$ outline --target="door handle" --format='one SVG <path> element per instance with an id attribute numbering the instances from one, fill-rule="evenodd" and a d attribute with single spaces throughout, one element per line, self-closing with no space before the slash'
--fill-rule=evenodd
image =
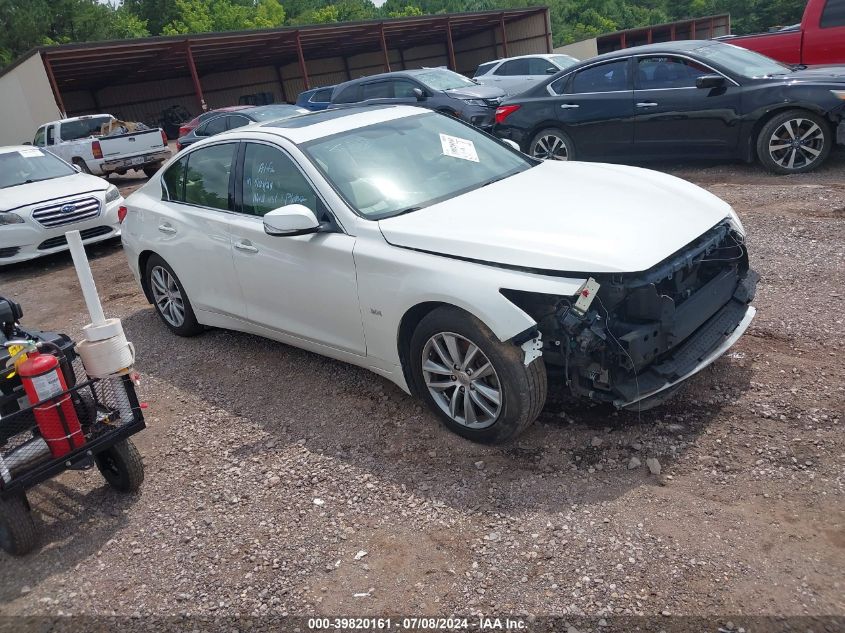
<path id="1" fill-rule="evenodd" d="M 635 105 L 640 108 L 646 108 L 657 107 L 659 103 L 653 102 L 639 102 Z"/>
<path id="2" fill-rule="evenodd" d="M 248 253 L 257 253 L 259 249 L 254 246 L 248 241 L 242 241 L 234 244 L 234 247 L 238 250 Z"/>
<path id="3" fill-rule="evenodd" d="M 578 104 L 564 103 L 566 104 L 562 104 L 559 106 L 563 109 L 571 109 L 578 108 L 581 106 Z"/>
<path id="4" fill-rule="evenodd" d="M 158 226 L 158 230 L 163 233 L 170 234 L 175 234 L 177 231 L 177 229 L 171 225 L 167 223 Z"/>

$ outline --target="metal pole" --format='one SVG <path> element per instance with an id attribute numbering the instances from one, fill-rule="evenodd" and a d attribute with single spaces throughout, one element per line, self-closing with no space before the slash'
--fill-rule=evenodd
<path id="1" fill-rule="evenodd" d="M 48 55 L 42 52 L 41 55 L 42 59 L 56 104 L 61 114 L 62 118 L 66 118 L 67 114 L 63 102 L 52 68 Z"/>
<path id="2" fill-rule="evenodd" d="M 502 43 L 503 57 L 509 57 L 507 41 L 507 34 L 504 16 L 503 12 L 500 16 L 500 25 L 502 37 Z"/>
<path id="3" fill-rule="evenodd" d="M 201 111 L 204 112 L 208 110 L 203 94 L 201 85 L 190 46 L 190 40 L 186 40 L 185 47 L 187 63 L 190 71 L 195 91 Z"/>
<path id="4" fill-rule="evenodd" d="M 308 75 L 301 42 L 300 31 L 296 30 L 296 44 L 297 48 L 299 65 L 304 84 L 306 90 L 310 89 L 310 83 Z"/>
<path id="5" fill-rule="evenodd" d="M 347 81 L 352 79 L 352 77 L 349 65 L 348 58 L 345 56 L 342 57 L 345 73 L 347 77 Z"/>
<path id="6" fill-rule="evenodd" d="M 450 69 L 457 72 L 457 67 L 455 57 L 454 47 L 453 43 L 451 27 L 451 20 L 447 18 L 446 22 L 447 32 L 447 45 Z"/>
<path id="7" fill-rule="evenodd" d="M 546 7 L 545 14 L 545 18 L 546 32 L 545 32 L 547 43 L 547 53 L 553 53 L 553 42 L 551 29 L 550 14 L 550 10 Z"/>
<path id="8" fill-rule="evenodd" d="M 280 86 L 282 101 L 287 103 L 287 99 L 281 67 L 276 66 L 276 70 L 278 79 Z"/>
<path id="9" fill-rule="evenodd" d="M 381 44 L 383 55 L 383 60 L 384 68 L 385 72 L 391 72 L 388 50 L 386 42 L 384 27 L 384 23 L 382 21 L 380 24 L 380 36 Z"/>

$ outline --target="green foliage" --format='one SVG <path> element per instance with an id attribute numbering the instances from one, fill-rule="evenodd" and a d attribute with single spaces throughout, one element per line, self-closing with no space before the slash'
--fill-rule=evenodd
<path id="1" fill-rule="evenodd" d="M 618 30 L 686 18 L 730 12 L 734 33 L 747 33 L 800 22 L 806 0 L 391 0 L 378 7 L 370 0 L 124 0 L 120 3 L 91 0 L 0 0 L 0 68 L 33 47 L 46 44 L 129 38 L 151 35 L 182 34 L 362 20 L 534 6 L 545 3 L 549 5 L 555 46 Z"/>

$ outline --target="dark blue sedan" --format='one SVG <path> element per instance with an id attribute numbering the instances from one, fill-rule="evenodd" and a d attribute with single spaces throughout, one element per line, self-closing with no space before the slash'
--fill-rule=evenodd
<path id="1" fill-rule="evenodd" d="M 303 91 L 299 95 L 295 104 L 299 107 L 304 108 L 310 111 L 319 111 L 327 109 L 331 101 L 331 97 L 334 86 L 326 86 Z"/>

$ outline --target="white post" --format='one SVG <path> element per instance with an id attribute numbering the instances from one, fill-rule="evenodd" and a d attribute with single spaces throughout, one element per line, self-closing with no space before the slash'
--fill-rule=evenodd
<path id="1" fill-rule="evenodd" d="M 103 311 L 79 231 L 75 230 L 66 232 L 66 237 L 89 314 L 95 327 L 105 325 L 106 320 Z"/>

